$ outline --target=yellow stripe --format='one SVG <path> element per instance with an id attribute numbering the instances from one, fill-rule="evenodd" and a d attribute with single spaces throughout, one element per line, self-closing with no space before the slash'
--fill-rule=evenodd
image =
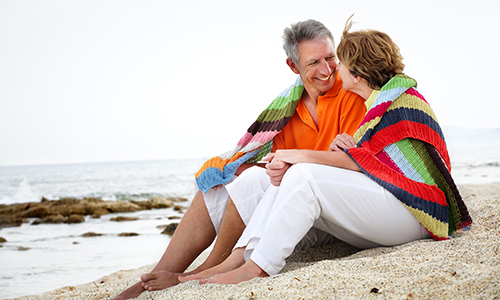
<path id="1" fill-rule="evenodd" d="M 432 117 L 437 123 L 438 121 L 433 111 L 427 103 L 418 97 L 412 95 L 404 94 L 400 96 L 400 97 L 393 101 L 393 103 L 388 107 L 387 111 L 394 110 L 400 108 L 411 108 L 420 110 Z"/>
<path id="2" fill-rule="evenodd" d="M 448 223 L 444 223 L 438 220 L 426 213 L 418 209 L 413 208 L 405 205 L 410 211 L 425 228 L 433 234 L 438 237 L 447 238 L 448 236 Z"/>

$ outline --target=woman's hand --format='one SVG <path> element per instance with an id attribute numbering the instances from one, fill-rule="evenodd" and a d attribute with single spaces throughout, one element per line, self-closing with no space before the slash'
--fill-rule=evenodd
<path id="1" fill-rule="evenodd" d="M 357 145 L 353 137 L 346 133 L 342 133 L 342 134 L 337 135 L 330 145 L 329 150 L 334 151 L 344 151 L 344 149 L 347 149 L 355 147 Z"/>
<path id="2" fill-rule="evenodd" d="M 276 159 L 276 153 L 270 153 L 267 155 L 261 160 L 269 162 L 266 165 L 266 174 L 269 176 L 271 184 L 275 186 L 279 186 L 281 183 L 283 177 L 288 169 L 290 168 L 291 164 L 282 161 L 278 159 Z"/>

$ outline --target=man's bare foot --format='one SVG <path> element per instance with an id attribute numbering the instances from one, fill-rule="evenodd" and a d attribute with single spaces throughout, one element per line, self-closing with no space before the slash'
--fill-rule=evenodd
<path id="1" fill-rule="evenodd" d="M 183 273 L 175 273 L 162 270 L 161 271 L 157 271 L 142 275 L 141 277 L 142 283 L 142 287 L 146 290 L 151 291 L 155 291 L 164 289 L 178 284 L 179 282 L 178 277 Z"/>
<path id="2" fill-rule="evenodd" d="M 124 300 L 138 297 L 141 293 L 145 290 L 142 285 L 142 282 L 138 282 L 127 289 L 111 300 Z"/>
<path id="3" fill-rule="evenodd" d="M 230 271 L 226 273 L 216 275 L 210 278 L 204 280 L 200 280 L 200 284 L 208 283 L 229 284 L 235 284 L 249 280 L 258 277 L 268 277 L 269 275 L 265 272 L 256 264 L 252 260 L 248 260 L 247 262 L 240 267 L 234 270 Z"/>
<path id="4" fill-rule="evenodd" d="M 243 265 L 245 261 L 243 256 L 244 248 L 239 248 L 234 250 L 228 258 L 220 264 L 206 270 L 190 275 L 182 275 L 177 279 L 181 282 L 185 282 L 193 280 L 200 280 L 207 279 L 215 275 L 225 273 L 233 270 Z"/>

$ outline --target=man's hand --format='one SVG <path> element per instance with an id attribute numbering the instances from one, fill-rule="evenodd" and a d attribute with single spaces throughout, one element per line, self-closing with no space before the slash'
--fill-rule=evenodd
<path id="1" fill-rule="evenodd" d="M 342 133 L 342 134 L 337 135 L 331 144 L 329 148 L 329 150 L 334 151 L 344 151 L 344 149 L 348 149 L 351 148 L 356 147 L 356 143 L 353 137 L 346 133 Z"/>

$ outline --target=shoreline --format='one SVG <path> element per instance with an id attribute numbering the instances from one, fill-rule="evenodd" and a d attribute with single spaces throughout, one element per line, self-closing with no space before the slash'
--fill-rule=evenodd
<path id="1" fill-rule="evenodd" d="M 371 299 L 377 297 L 387 299 L 440 299 L 444 298 L 461 299 L 496 299 L 500 293 L 500 261 L 499 257 L 500 239 L 500 184 L 487 184 L 483 185 L 458 185 L 459 189 L 474 222 L 469 230 L 455 232 L 450 240 L 436 242 L 430 239 L 417 241 L 394 247 L 382 247 L 365 250 L 359 250 L 340 241 L 328 246 L 315 248 L 290 256 L 284 270 L 276 276 L 265 278 L 258 278 L 236 285 L 200 285 L 196 282 L 183 283 L 165 290 L 153 292 L 143 292 L 137 299 L 330 299 L 334 298 Z M 135 269 L 119 271 L 86 284 L 75 286 L 69 286 L 45 293 L 12 298 L 21 300 L 42 299 L 110 299 L 137 281 L 140 275 L 152 269 L 154 264 Z M 204 252 L 192 265 L 190 270 L 200 264 L 208 253 Z"/>

